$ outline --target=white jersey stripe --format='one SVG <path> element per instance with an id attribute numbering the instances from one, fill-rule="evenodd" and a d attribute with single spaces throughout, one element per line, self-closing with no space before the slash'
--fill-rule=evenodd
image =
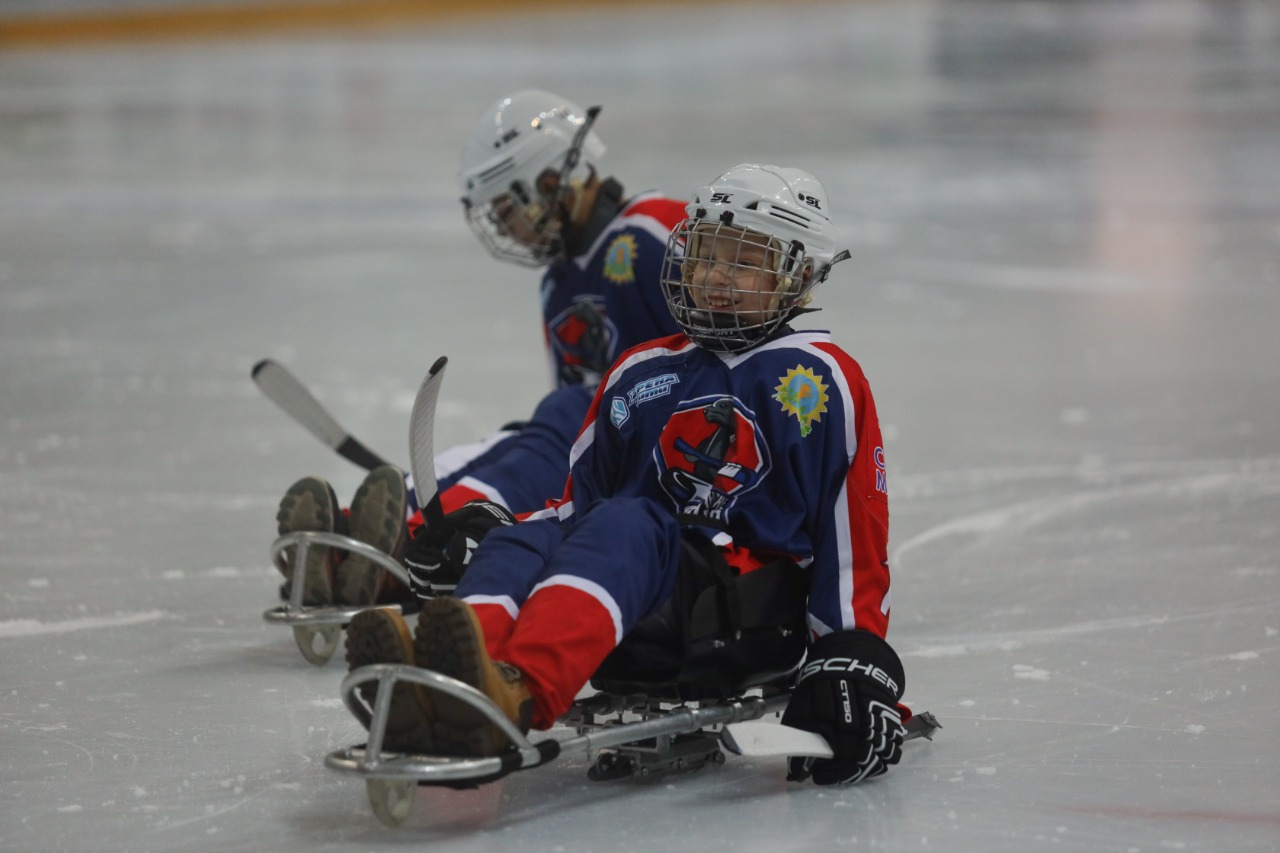
<path id="1" fill-rule="evenodd" d="M 517 618 L 519 610 L 514 600 L 510 596 L 502 595 L 497 596 L 491 595 L 470 595 L 462 599 L 471 605 L 484 604 L 494 604 L 502 607 L 510 615 L 513 620 Z"/>
<path id="2" fill-rule="evenodd" d="M 458 480 L 456 485 L 465 487 L 481 494 L 488 500 L 494 503 L 497 503 L 504 507 L 509 508 L 509 505 L 499 491 L 490 485 L 473 477 L 467 476 Z"/>
<path id="3" fill-rule="evenodd" d="M 555 586 L 567 586 L 583 592 L 595 599 L 604 607 L 609 614 L 615 629 L 615 644 L 620 643 L 623 637 L 622 615 L 620 609 L 615 600 L 601 585 L 581 577 L 561 574 L 551 576 L 534 587 L 530 594 L 530 598 L 543 588 Z"/>
<path id="4" fill-rule="evenodd" d="M 825 332 L 803 332 L 786 336 L 753 349 L 724 359 L 731 369 L 760 353 L 778 349 L 804 349 L 827 365 L 830 381 L 837 384 L 846 425 L 846 449 L 850 466 L 857 452 L 856 412 L 850 386 L 840 364 L 831 354 L 814 344 L 831 343 L 831 336 Z M 833 528 L 836 540 L 839 571 L 839 589 L 840 625 L 835 629 L 848 630 L 857 627 L 853 604 L 854 594 L 852 534 L 849 523 L 850 515 L 847 478 L 842 485 L 833 507 Z M 823 624 L 824 633 L 834 629 Z"/>

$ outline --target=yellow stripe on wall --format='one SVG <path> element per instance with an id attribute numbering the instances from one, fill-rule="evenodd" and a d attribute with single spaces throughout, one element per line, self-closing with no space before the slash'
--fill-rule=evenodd
<path id="1" fill-rule="evenodd" d="M 361 30 L 479 16 L 502 11 L 525 12 L 598 5 L 598 0 L 557 0 L 553 2 L 531 2 L 527 0 L 277 0 L 270 2 L 210 5 L 179 5 L 167 8 L 51 13 L 0 17 L 0 47 L 23 45 L 32 46 L 111 41 L 139 41 L 218 38 L 306 30 Z"/>

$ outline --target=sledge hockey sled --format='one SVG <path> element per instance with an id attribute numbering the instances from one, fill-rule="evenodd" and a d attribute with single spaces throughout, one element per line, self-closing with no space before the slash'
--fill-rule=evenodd
<path id="1" fill-rule="evenodd" d="M 830 750 L 819 736 L 769 723 L 750 729 L 737 725 L 782 712 L 790 698 L 789 676 L 780 681 L 770 674 L 763 683 L 718 697 L 699 686 L 672 684 L 652 685 L 649 692 L 624 692 L 642 685 L 591 681 L 603 691 L 578 700 L 559 724 L 573 731 L 572 737 L 529 740 L 484 694 L 463 682 L 435 672 L 403 665 L 377 664 L 352 670 L 341 684 L 342 697 L 348 708 L 370 731 L 367 743 L 334 751 L 325 757 L 326 767 L 363 776 L 372 810 L 379 821 L 389 827 L 399 826 L 412 812 L 418 786 L 474 787 L 498 780 L 515 771 L 532 769 L 564 756 L 597 752 L 587 775 L 594 782 L 625 778 L 644 783 L 726 762 L 725 751 L 745 755 L 815 755 L 829 758 Z M 511 746 L 497 757 L 468 757 L 387 752 L 382 747 L 395 682 L 409 682 L 463 700 L 507 735 Z M 940 725 L 931 713 L 920 713 L 908 720 L 906 739 L 929 738 Z M 371 708 L 360 699 L 359 686 L 376 681 L 378 690 Z M 781 734 L 764 745 L 755 738 L 768 730 Z M 678 693 L 687 688 L 702 698 L 684 700 Z"/>
<path id="2" fill-rule="evenodd" d="M 698 552 L 711 553 L 709 544 L 687 539 L 683 546 L 689 551 L 672 597 L 663 608 L 634 627 L 597 670 L 589 683 L 598 693 L 576 701 L 557 728 L 572 730 L 570 738 L 546 737 L 531 741 L 481 692 L 460 681 L 429 670 L 397 664 L 376 664 L 352 670 L 341 683 L 343 703 L 369 731 L 368 743 L 331 752 L 324 761 L 332 769 L 364 776 L 373 813 L 386 825 L 396 826 L 410 814 L 418 784 L 468 788 L 497 780 L 513 772 L 541 766 L 561 756 L 596 753 L 587 775 L 593 782 L 627 778 L 644 782 L 725 763 L 725 751 L 753 755 L 832 755 L 825 741 L 810 733 L 771 724 L 760 725 L 758 731 L 774 735 L 764 747 L 735 727 L 784 710 L 807 647 L 806 611 L 807 579 L 788 561 L 772 563 L 743 575 L 734 575 L 711 558 L 698 559 Z M 511 746 L 499 756 L 481 758 L 387 752 L 382 748 L 395 683 L 408 682 L 462 700 L 506 734 Z M 931 737 L 939 723 L 928 713 L 909 719 L 907 737 Z M 361 685 L 377 684 L 371 707 L 361 697 Z"/>
<path id="3" fill-rule="evenodd" d="M 291 627 L 295 641 L 304 658 L 313 665 L 324 666 L 341 643 L 344 628 L 359 611 L 375 605 L 339 605 L 305 606 L 305 571 L 288 571 L 291 580 L 287 603 L 265 611 L 263 617 L 266 622 Z M 393 575 L 407 587 L 410 581 L 405 570 L 394 558 L 372 546 L 343 534 L 319 531 L 296 531 L 279 536 L 270 546 L 271 560 L 282 572 L 291 569 L 285 549 L 294 548 L 292 566 L 304 566 L 311 548 L 336 549 L 357 554 L 372 561 Z M 401 609 L 397 604 L 380 604 L 375 606 Z"/>

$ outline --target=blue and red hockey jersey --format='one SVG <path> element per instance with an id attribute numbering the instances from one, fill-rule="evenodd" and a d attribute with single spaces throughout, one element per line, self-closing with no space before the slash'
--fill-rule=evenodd
<path id="1" fill-rule="evenodd" d="M 706 351 L 679 335 L 651 342 L 627 351 L 601 381 L 583 427 L 572 447 L 570 476 L 562 499 L 536 517 L 558 517 L 564 522 L 604 498 L 637 497 L 659 504 L 686 523 L 708 529 L 730 562 L 745 572 L 780 556 L 788 556 L 810 572 L 809 626 L 816 635 L 862 627 L 884 637 L 889 617 L 888 514 L 885 460 L 876 408 L 861 367 L 823 332 L 788 332 L 747 352 L 728 354 Z"/>
<path id="2" fill-rule="evenodd" d="M 685 204 L 650 191 L 629 199 L 588 248 L 576 257 L 555 263 L 545 272 L 540 289 L 545 333 L 556 389 L 543 398 L 522 430 L 496 434 L 476 444 L 455 448 L 437 457 L 436 471 L 446 512 L 478 498 L 497 502 L 518 513 L 540 509 L 561 491 L 566 473 L 567 452 L 585 416 L 594 386 L 619 353 L 638 344 L 678 332 L 663 295 L 659 281 L 669 233 L 684 217 Z M 414 517 L 410 523 L 415 530 L 420 518 Z"/>
<path id="3" fill-rule="evenodd" d="M 585 384 L 592 388 L 620 353 L 638 344 L 679 332 L 658 284 L 669 234 L 684 217 L 685 204 L 649 191 L 630 199 L 587 249 L 575 257 L 555 263 L 544 274 L 541 290 L 544 331 L 556 386 Z"/>

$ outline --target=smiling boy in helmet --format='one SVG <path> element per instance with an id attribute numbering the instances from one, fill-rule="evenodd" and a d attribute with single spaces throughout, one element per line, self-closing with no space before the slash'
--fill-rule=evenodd
<path id="1" fill-rule="evenodd" d="M 360 651 L 352 666 L 381 662 L 414 664 L 457 678 L 483 691 L 517 726 L 546 728 L 567 711 L 581 687 L 603 667 L 616 669 L 620 657 L 653 670 L 652 660 L 630 654 L 636 637 L 673 612 L 666 626 L 684 626 L 688 577 L 715 562 L 718 577 L 785 576 L 799 583 L 800 645 L 771 634 L 792 668 L 808 650 L 783 722 L 822 734 L 835 751 L 831 760 L 790 759 L 789 778 L 827 784 L 856 782 L 885 772 L 901 755 L 904 668 L 885 638 L 889 619 L 888 512 L 881 435 L 872 394 L 858 364 L 823 332 L 795 331 L 788 323 L 806 310 L 814 288 L 848 252 L 836 253 L 822 184 L 802 170 L 747 164 L 733 168 L 699 191 L 669 241 L 662 282 L 668 309 L 684 333 L 635 347 L 622 355 L 602 380 L 571 453 L 569 478 L 559 503 L 515 525 L 494 531 L 479 545 L 453 597 L 428 597 L 412 633 L 399 612 L 365 610 L 350 624 L 347 647 Z M 473 756 L 498 754 L 510 746 L 501 732 L 473 711 L 401 682 L 393 696 L 385 744 L 391 750 Z M 754 667 L 773 655 L 766 647 L 748 659 Z M 689 636 L 677 636 L 672 649 L 689 649 Z"/>

